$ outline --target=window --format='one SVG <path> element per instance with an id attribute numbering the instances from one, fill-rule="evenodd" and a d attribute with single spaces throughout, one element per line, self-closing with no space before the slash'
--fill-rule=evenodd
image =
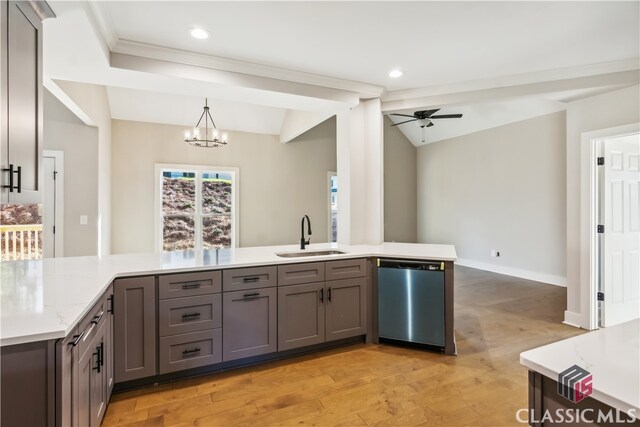
<path id="1" fill-rule="evenodd" d="M 338 192 L 337 183 L 337 174 L 334 172 L 328 172 L 328 187 L 329 209 L 329 216 L 328 214 L 329 222 L 328 228 L 329 232 L 329 242 L 337 243 L 337 190 Z"/>
<path id="2" fill-rule="evenodd" d="M 237 227 L 236 223 L 237 191 L 237 169 L 216 167 L 173 165 L 156 165 L 157 198 L 156 209 L 157 213 L 156 234 L 157 248 L 163 251 L 212 249 L 234 247 L 236 243 Z"/>

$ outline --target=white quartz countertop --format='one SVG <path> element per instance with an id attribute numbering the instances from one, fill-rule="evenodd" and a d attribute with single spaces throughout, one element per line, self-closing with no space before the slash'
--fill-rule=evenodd
<path id="1" fill-rule="evenodd" d="M 327 249 L 336 249 L 347 253 L 324 256 L 289 258 L 278 257 L 275 253 L 300 251 L 297 245 L 255 247 L 197 251 L 182 251 L 97 257 L 80 257 L 8 262 L 0 262 L 0 346 L 10 345 L 65 337 L 76 323 L 86 314 L 115 278 L 129 276 L 267 265 L 322 261 L 364 257 L 388 257 L 448 261 L 456 261 L 456 251 L 452 245 L 384 243 L 379 245 L 361 245 L 313 244 L 308 246 L 307 251 Z"/>
<path id="2" fill-rule="evenodd" d="M 521 353 L 519 362 L 528 368 L 556 381 L 559 373 L 575 364 L 591 373 L 593 389 L 591 397 L 617 409 L 627 412 L 633 409 L 636 417 L 640 419 L 640 318 L 615 326 L 601 329 Z"/>

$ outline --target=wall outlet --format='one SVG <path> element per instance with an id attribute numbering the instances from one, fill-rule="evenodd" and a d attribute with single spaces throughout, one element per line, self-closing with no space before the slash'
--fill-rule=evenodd
<path id="1" fill-rule="evenodd" d="M 88 216 L 86 215 L 80 215 L 80 225 L 87 225 L 88 223 Z"/>
<path id="2" fill-rule="evenodd" d="M 497 250 L 491 250 L 491 256 L 494 257 L 500 257 L 500 252 Z"/>

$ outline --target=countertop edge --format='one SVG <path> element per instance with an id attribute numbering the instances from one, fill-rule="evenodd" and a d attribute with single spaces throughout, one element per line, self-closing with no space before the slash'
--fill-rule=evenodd
<path id="1" fill-rule="evenodd" d="M 624 401 L 594 388 L 590 397 L 603 403 L 627 413 L 632 410 L 634 411 L 636 419 L 640 419 L 640 406 L 634 406 L 633 403 Z M 550 369 L 532 361 L 525 356 L 528 351 L 520 353 L 520 364 L 528 369 L 541 374 L 552 380 L 557 381 L 557 377 L 558 373 Z"/>
<path id="2" fill-rule="evenodd" d="M 189 266 L 164 269 L 136 270 L 115 272 L 111 278 L 96 291 L 96 295 L 85 306 L 71 323 L 68 328 L 40 333 L 0 337 L 0 347 L 4 347 L 42 341 L 57 340 L 67 337 L 75 325 L 77 325 L 115 280 L 121 278 L 151 275 L 170 274 L 242 268 L 272 265 L 282 265 L 312 262 L 324 262 L 336 260 L 360 258 L 390 258 L 403 259 L 434 260 L 448 262 L 455 262 L 458 257 L 413 255 L 409 254 L 396 254 L 365 251 L 361 252 L 349 252 L 341 254 L 292 258 L 274 258 L 256 262 L 242 262 L 234 264 L 224 265 Z"/>

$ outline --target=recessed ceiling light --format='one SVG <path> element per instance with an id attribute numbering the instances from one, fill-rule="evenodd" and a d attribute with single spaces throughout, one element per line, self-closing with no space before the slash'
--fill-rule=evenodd
<path id="1" fill-rule="evenodd" d="M 200 28 L 194 28 L 189 31 L 189 32 L 192 37 L 201 40 L 206 39 L 209 37 L 209 33 L 205 30 Z"/>
<path id="2" fill-rule="evenodd" d="M 402 71 L 398 69 L 394 69 L 389 73 L 389 77 L 394 78 L 402 77 L 403 73 Z"/>

